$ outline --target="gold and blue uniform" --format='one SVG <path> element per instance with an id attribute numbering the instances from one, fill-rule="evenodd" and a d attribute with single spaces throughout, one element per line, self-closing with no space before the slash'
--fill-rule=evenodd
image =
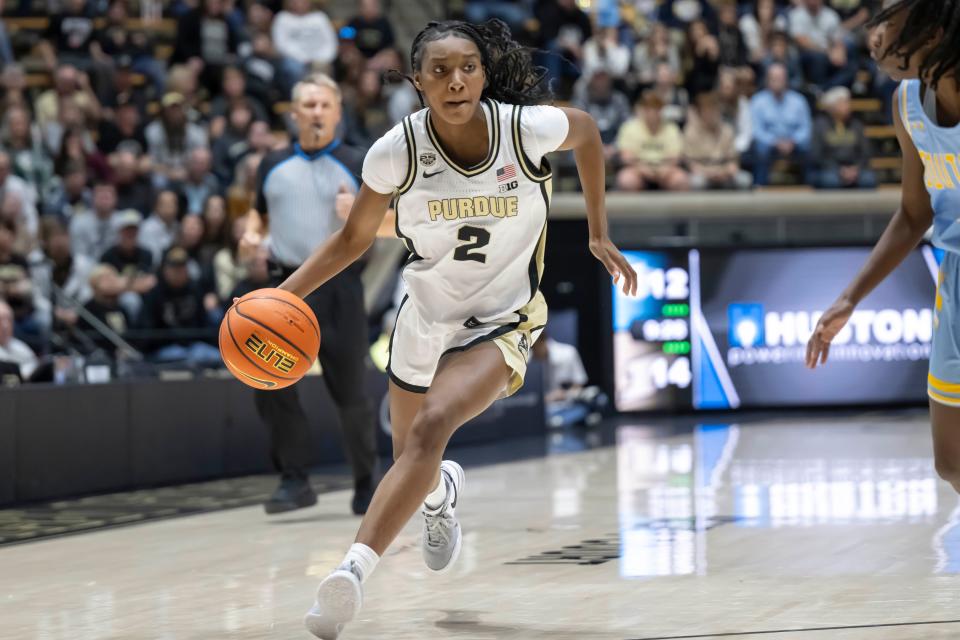
<path id="1" fill-rule="evenodd" d="M 918 79 L 901 82 L 897 98 L 902 121 L 916 148 L 924 167 L 924 179 L 934 213 L 932 243 L 945 253 L 940 266 L 934 312 L 934 331 L 928 378 L 928 394 L 934 401 L 953 406 L 960 406 L 960 223 L 960 126 L 942 127 L 936 121 L 935 95 L 932 89 L 924 87 Z"/>

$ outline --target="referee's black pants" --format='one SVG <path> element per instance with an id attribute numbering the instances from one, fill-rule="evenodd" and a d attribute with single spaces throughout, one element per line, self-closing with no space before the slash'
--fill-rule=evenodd
<path id="1" fill-rule="evenodd" d="M 376 462 L 375 415 L 365 389 L 365 359 L 368 351 L 367 322 L 363 298 L 363 288 L 357 267 L 343 271 L 304 299 L 316 315 L 322 332 L 319 359 L 323 370 L 323 378 L 338 411 L 347 455 L 357 484 L 362 485 L 372 480 Z M 259 414 L 270 428 L 273 463 L 285 478 L 305 478 L 313 460 L 311 440 L 308 421 L 299 399 L 296 384 L 280 390 L 255 392 L 255 403 Z M 284 278 L 292 271 L 281 269 Z"/>

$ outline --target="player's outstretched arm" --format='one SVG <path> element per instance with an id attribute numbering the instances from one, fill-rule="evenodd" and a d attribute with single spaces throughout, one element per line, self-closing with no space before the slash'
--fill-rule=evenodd
<path id="1" fill-rule="evenodd" d="M 319 246 L 303 264 L 278 287 L 287 290 L 301 297 L 305 297 L 359 258 L 372 244 L 382 224 L 392 198 L 392 194 L 381 194 L 362 184 L 360 190 L 343 228 L 330 236 L 326 242 Z"/>
<path id="2" fill-rule="evenodd" d="M 569 130 L 560 150 L 573 150 L 586 204 L 589 232 L 589 247 L 594 256 L 602 263 L 617 283 L 621 284 L 625 294 L 635 295 L 637 288 L 637 275 L 635 271 L 609 238 L 605 204 L 605 161 L 600 133 L 595 121 L 586 113 L 578 109 L 562 108 L 568 118 Z"/>
<path id="3" fill-rule="evenodd" d="M 863 268 L 835 302 L 821 317 L 813 334 L 807 344 L 806 365 L 811 368 L 827 362 L 831 342 L 848 321 L 856 306 L 898 266 L 919 243 L 932 223 L 934 215 L 929 196 L 925 186 L 924 168 L 919 155 L 905 127 L 897 107 L 900 103 L 899 92 L 895 95 L 893 114 L 896 133 L 901 147 L 903 159 L 901 204 L 874 248 Z"/>

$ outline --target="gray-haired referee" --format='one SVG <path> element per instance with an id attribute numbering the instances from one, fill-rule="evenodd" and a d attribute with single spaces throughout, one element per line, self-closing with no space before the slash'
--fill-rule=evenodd
<path id="1" fill-rule="evenodd" d="M 335 135 L 341 118 L 341 93 L 336 83 L 326 75 L 314 74 L 301 81 L 293 89 L 292 114 L 299 130 L 297 143 L 266 155 L 258 169 L 256 202 L 249 215 L 243 243 L 246 250 L 258 247 L 266 236 L 273 276 L 278 284 L 307 259 L 313 250 L 341 227 L 359 187 L 364 151 L 344 145 Z M 375 490 L 376 457 L 374 412 L 365 391 L 365 358 L 368 348 L 367 323 L 359 268 L 355 266 L 342 272 L 305 299 L 318 318 L 322 338 L 319 356 L 325 382 L 338 409 L 348 456 L 353 468 L 355 487 L 352 505 L 353 513 L 364 514 Z M 255 392 L 257 410 L 271 430 L 273 462 L 282 475 L 280 486 L 264 506 L 267 514 L 279 513 L 313 505 L 318 500 L 307 478 L 312 449 L 308 423 L 295 385 L 281 390 Z"/>

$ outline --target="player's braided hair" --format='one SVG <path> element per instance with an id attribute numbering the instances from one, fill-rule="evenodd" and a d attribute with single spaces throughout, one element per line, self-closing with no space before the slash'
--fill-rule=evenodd
<path id="1" fill-rule="evenodd" d="M 945 75 L 952 75 L 960 81 L 960 0 L 899 0 L 877 14 L 868 24 L 868 28 L 873 28 L 890 19 L 902 11 L 907 11 L 906 18 L 902 29 L 895 40 L 882 55 L 898 55 L 904 58 L 902 69 L 908 69 L 912 57 L 943 32 L 940 40 L 926 55 L 920 65 L 921 78 L 928 78 L 933 89 Z"/>
<path id="2" fill-rule="evenodd" d="M 508 26 L 498 19 L 492 19 L 483 24 L 476 24 L 454 20 L 431 22 L 416 36 L 411 47 L 411 67 L 414 72 L 420 69 L 424 50 L 427 44 L 451 35 L 473 41 L 480 52 L 482 65 L 488 82 L 481 97 L 518 105 L 532 105 L 546 103 L 554 98 L 546 78 L 546 69 L 533 63 L 531 49 L 523 46 L 514 40 Z"/>

